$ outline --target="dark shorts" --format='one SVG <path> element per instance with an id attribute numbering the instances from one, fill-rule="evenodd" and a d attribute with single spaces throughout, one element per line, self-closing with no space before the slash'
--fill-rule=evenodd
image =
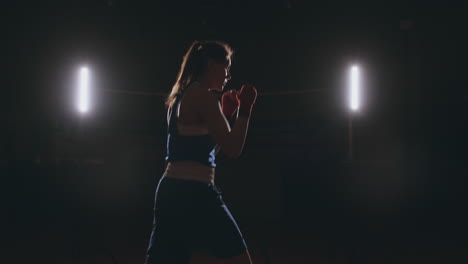
<path id="1" fill-rule="evenodd" d="M 219 258 L 228 258 L 239 255 L 245 251 L 247 247 L 240 231 L 233 217 L 222 199 L 221 192 L 215 185 L 187 180 L 181 180 L 163 177 L 160 181 L 156 190 L 153 227 L 147 252 L 146 264 L 175 263 L 189 263 L 191 252 L 196 251 L 207 251 Z"/>

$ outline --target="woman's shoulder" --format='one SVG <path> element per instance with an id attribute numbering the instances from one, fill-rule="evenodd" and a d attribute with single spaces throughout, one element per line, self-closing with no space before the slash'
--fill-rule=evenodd
<path id="1" fill-rule="evenodd" d="M 203 87 L 200 83 L 197 82 L 192 85 L 191 89 L 187 90 L 187 92 L 185 96 L 190 97 L 191 101 L 196 104 L 199 105 L 203 106 L 207 104 L 217 104 L 219 100 L 219 96 L 216 92 L 212 91 L 210 91 L 207 87 Z"/>

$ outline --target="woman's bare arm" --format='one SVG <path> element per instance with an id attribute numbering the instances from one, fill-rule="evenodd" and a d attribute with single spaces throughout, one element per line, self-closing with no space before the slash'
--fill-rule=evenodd
<path id="1" fill-rule="evenodd" d="M 235 158 L 239 157 L 242 152 L 244 145 L 248 128 L 249 121 L 249 117 L 238 117 L 234 125 L 231 130 L 228 122 L 222 113 L 221 105 L 216 95 L 208 91 L 200 93 L 198 98 L 199 102 L 199 114 L 206 125 L 218 146 L 228 157 Z"/>

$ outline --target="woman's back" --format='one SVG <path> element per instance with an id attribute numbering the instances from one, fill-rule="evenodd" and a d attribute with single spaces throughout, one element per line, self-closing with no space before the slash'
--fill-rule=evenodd
<path id="1" fill-rule="evenodd" d="M 208 135 L 209 131 L 207 125 L 203 121 L 200 115 L 199 104 L 202 103 L 198 95 L 197 90 L 201 88 L 199 82 L 195 82 L 186 88 L 179 103 L 176 107 L 178 108 L 177 115 L 177 127 L 180 135 L 189 136 Z"/>
<path id="2" fill-rule="evenodd" d="M 199 96 L 199 89 L 203 89 L 198 82 L 194 82 L 193 84 L 189 85 L 168 110 L 168 124 L 169 128 L 168 145 L 168 154 L 167 159 L 169 162 L 165 172 L 166 177 L 199 181 L 214 184 L 215 168 L 214 158 L 215 154 L 215 144 L 209 133 L 208 129 L 200 116 L 199 105 L 201 102 Z"/>

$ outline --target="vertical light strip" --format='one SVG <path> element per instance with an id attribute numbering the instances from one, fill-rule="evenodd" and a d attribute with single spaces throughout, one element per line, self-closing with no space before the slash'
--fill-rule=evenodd
<path id="1" fill-rule="evenodd" d="M 359 106 L 359 80 L 360 82 L 359 75 L 359 68 L 356 66 L 352 66 L 350 72 L 350 106 L 351 110 L 356 111 L 358 110 Z"/>
<path id="2" fill-rule="evenodd" d="M 89 72 L 88 68 L 84 67 L 82 67 L 80 71 L 79 95 L 78 102 L 78 106 L 79 110 L 81 113 L 85 113 L 88 111 L 89 105 Z"/>

